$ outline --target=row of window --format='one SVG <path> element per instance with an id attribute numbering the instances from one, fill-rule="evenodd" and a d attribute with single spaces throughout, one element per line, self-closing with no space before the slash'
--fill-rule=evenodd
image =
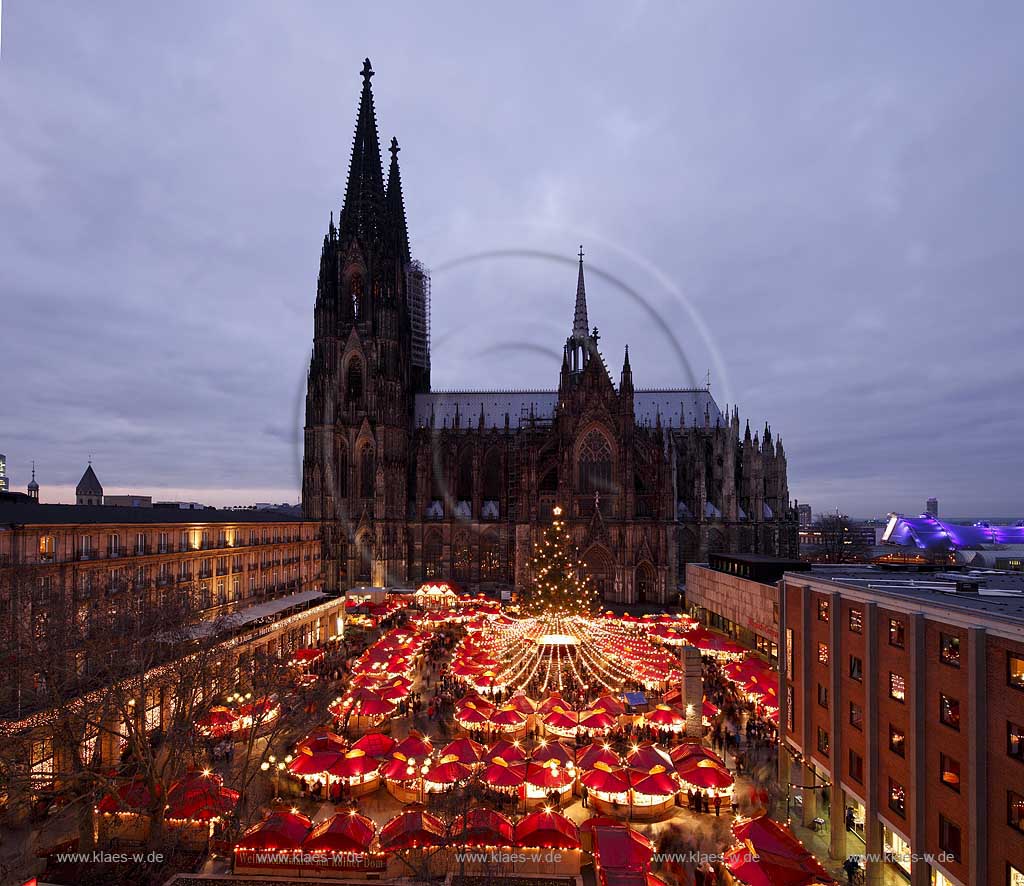
<path id="1" fill-rule="evenodd" d="M 939 645 L 939 658 L 941 662 L 952 667 L 959 668 L 961 660 L 960 637 L 940 632 Z M 898 648 L 906 648 L 906 625 L 901 619 L 890 618 L 888 630 L 889 645 Z M 860 635 L 863 631 L 863 611 L 852 606 L 849 611 L 849 631 Z M 830 619 L 830 602 L 826 600 L 818 600 L 818 620 L 828 623 Z M 827 644 L 819 644 L 819 661 L 828 665 L 828 653 Z"/>
<path id="2" fill-rule="evenodd" d="M 159 532 L 154 540 L 152 534 L 144 532 L 135 532 L 133 548 L 122 543 L 122 533 L 108 533 L 106 551 L 108 556 L 117 556 L 130 550 L 137 554 L 196 550 L 214 547 L 229 547 L 245 544 L 243 530 L 219 530 L 215 546 L 211 542 L 211 533 L 206 530 L 183 530 L 178 535 L 176 549 L 169 532 Z M 272 531 L 268 527 L 261 530 L 249 529 L 248 540 L 249 545 L 305 541 L 314 540 L 314 529 L 305 530 L 300 533 L 283 533 L 279 526 Z M 53 561 L 56 556 L 57 538 L 52 535 L 40 535 L 38 542 L 38 559 L 45 562 Z M 82 560 L 98 555 L 100 548 L 94 545 L 94 536 L 81 534 L 78 538 L 77 553 Z M 150 550 L 151 540 L 156 546 Z"/>

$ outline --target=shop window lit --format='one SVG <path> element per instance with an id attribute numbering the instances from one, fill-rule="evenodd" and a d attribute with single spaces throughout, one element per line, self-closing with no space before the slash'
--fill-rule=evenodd
<path id="1" fill-rule="evenodd" d="M 55 544 L 55 536 L 40 536 L 38 550 L 39 556 L 39 560 L 46 562 L 54 560 Z"/>
<path id="2" fill-rule="evenodd" d="M 888 804 L 890 809 L 898 814 L 902 817 L 905 817 L 906 800 L 905 789 L 903 785 L 890 778 L 889 781 L 889 797 Z"/>
<path id="3" fill-rule="evenodd" d="M 1020 761 L 1024 761 L 1024 727 L 1011 721 L 1007 723 L 1008 742 L 1007 749 L 1008 755 Z"/>
<path id="4" fill-rule="evenodd" d="M 905 626 L 902 620 L 894 619 L 889 619 L 889 641 L 890 645 L 900 648 L 904 648 L 905 644 Z"/>
<path id="5" fill-rule="evenodd" d="M 1011 865 L 1008 865 L 1007 881 L 1009 886 L 1024 886 L 1024 872 Z"/>
<path id="6" fill-rule="evenodd" d="M 827 643 L 818 643 L 818 662 L 827 666 L 829 663 L 829 648 Z"/>
<path id="7" fill-rule="evenodd" d="M 827 623 L 830 619 L 830 603 L 826 600 L 819 600 L 817 606 L 818 620 Z"/>
<path id="8" fill-rule="evenodd" d="M 1008 652 L 1008 685 L 1017 689 L 1024 690 L 1024 658 Z"/>
<path id="9" fill-rule="evenodd" d="M 948 820 L 940 814 L 939 819 L 939 848 L 948 855 L 952 856 L 954 860 L 959 862 L 961 859 L 961 832 L 959 827 Z"/>
<path id="10" fill-rule="evenodd" d="M 31 742 L 30 751 L 30 782 L 32 787 L 36 789 L 43 789 L 52 785 L 54 773 L 54 759 L 53 742 L 49 737 Z"/>
<path id="11" fill-rule="evenodd" d="M 959 701 L 940 693 L 939 708 L 940 721 L 945 725 L 958 730 L 960 729 L 960 705 Z"/>
<path id="12" fill-rule="evenodd" d="M 958 668 L 960 667 L 960 638 L 951 635 L 940 633 L 940 660 L 947 665 Z"/>
<path id="13" fill-rule="evenodd" d="M 906 740 L 905 733 L 900 729 L 891 724 L 889 725 L 889 747 L 891 751 L 901 757 L 905 756 L 905 750 Z"/>
<path id="14" fill-rule="evenodd" d="M 818 683 L 817 686 L 818 702 L 819 706 L 828 709 L 828 688 L 822 684 Z"/>
<path id="15" fill-rule="evenodd" d="M 819 727 L 817 731 L 817 750 L 824 755 L 828 756 L 830 748 L 829 737 L 828 733 L 826 731 Z"/>
<path id="16" fill-rule="evenodd" d="M 960 765 L 958 761 L 946 755 L 940 753 L 940 780 L 946 786 L 959 793 L 960 789 Z"/>
<path id="17" fill-rule="evenodd" d="M 900 702 L 904 702 L 906 693 L 905 686 L 905 679 L 900 675 L 890 672 L 889 677 L 889 697 Z"/>
<path id="18" fill-rule="evenodd" d="M 862 706 L 852 702 L 850 704 L 849 722 L 856 730 L 863 731 L 863 726 L 864 712 Z"/>
<path id="19" fill-rule="evenodd" d="M 851 778 L 858 783 L 863 784 L 863 758 L 853 750 L 849 750 L 849 773 Z"/>
<path id="20" fill-rule="evenodd" d="M 849 632 L 860 634 L 863 630 L 863 614 L 861 609 L 857 608 L 851 608 L 849 611 Z"/>
<path id="21" fill-rule="evenodd" d="M 1024 833 L 1024 796 L 1011 791 L 1007 791 L 1008 811 L 1008 824 L 1012 827 Z"/>
<path id="22" fill-rule="evenodd" d="M 851 679 L 860 682 L 863 680 L 863 664 L 861 658 L 851 655 L 850 660 L 849 675 Z"/>

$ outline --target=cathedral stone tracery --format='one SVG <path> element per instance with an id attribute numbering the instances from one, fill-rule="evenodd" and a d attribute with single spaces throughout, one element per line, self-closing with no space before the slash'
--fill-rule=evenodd
<path id="1" fill-rule="evenodd" d="M 766 425 L 762 436 L 741 431 L 738 410 L 722 413 L 708 389 L 634 390 L 627 348 L 617 388 L 598 349 L 598 329 L 589 327 L 581 248 L 572 329 L 566 341 L 557 391 L 431 392 L 423 267 L 411 259 L 395 139 L 391 143 L 391 167 L 385 184 L 367 59 L 344 205 L 336 227 L 332 216 L 322 247 L 314 317 L 314 338 L 307 387 L 302 497 L 306 516 L 323 522 L 325 588 L 337 591 L 364 584 L 408 586 L 427 579 L 453 578 L 470 590 L 494 590 L 529 583 L 531 557 L 558 502 L 565 508 L 565 519 L 584 564 L 604 598 L 611 602 L 666 602 L 674 596 L 686 562 L 706 560 L 708 552 L 730 550 L 794 556 L 797 551 L 797 520 L 789 501 L 785 452 Z"/>

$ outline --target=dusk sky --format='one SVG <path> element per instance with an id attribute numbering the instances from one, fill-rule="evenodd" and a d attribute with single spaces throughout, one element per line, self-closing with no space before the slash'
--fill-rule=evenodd
<path id="1" fill-rule="evenodd" d="M 381 141 L 397 135 L 413 254 L 432 270 L 434 388 L 553 388 L 572 319 L 579 243 L 586 253 L 590 318 L 616 383 L 627 342 L 637 387 L 711 385 L 715 398 L 785 440 L 792 498 L 859 516 L 918 510 L 935 494 L 945 515 L 1024 517 L 1023 310 L 1024 6 L 1018 3 L 425 4 L 57 2 L 6 0 L 0 50 L 0 443 L 14 487 L 23 491 L 34 458 L 44 501 L 69 501 L 89 455 L 105 489 L 222 504 L 298 500 L 303 399 L 320 249 L 330 212 L 340 210 L 365 56 L 370 56 Z"/>

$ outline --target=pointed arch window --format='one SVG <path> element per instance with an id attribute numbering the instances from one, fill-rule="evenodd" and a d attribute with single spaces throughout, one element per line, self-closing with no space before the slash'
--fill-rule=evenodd
<path id="1" fill-rule="evenodd" d="M 425 579 L 434 579 L 443 578 L 443 544 L 441 535 L 436 532 L 429 532 L 424 540 L 423 551 L 423 573 Z"/>
<path id="2" fill-rule="evenodd" d="M 453 545 L 453 576 L 456 581 L 467 582 L 471 580 L 471 575 L 473 556 L 472 546 L 469 534 L 464 531 L 456 534 Z"/>
<path id="3" fill-rule="evenodd" d="M 606 437 L 597 431 L 591 431 L 585 438 L 578 455 L 578 485 L 580 494 L 607 493 L 612 492 L 612 454 L 611 447 Z"/>
<path id="4" fill-rule="evenodd" d="M 357 542 L 358 556 L 357 571 L 358 569 L 358 580 L 364 582 L 369 582 L 371 578 L 373 554 L 373 541 L 371 536 L 368 532 L 363 534 Z"/>
<path id="5" fill-rule="evenodd" d="M 372 446 L 365 444 L 361 451 L 360 462 L 360 497 L 365 498 L 372 498 L 374 495 L 375 477 L 375 455 Z"/>
<path id="6" fill-rule="evenodd" d="M 364 392 L 364 378 L 362 362 L 359 358 L 353 358 L 348 365 L 345 384 L 345 402 L 347 406 L 359 408 L 362 404 Z"/>
<path id="7" fill-rule="evenodd" d="M 350 278 L 349 287 L 349 294 L 351 299 L 353 319 L 357 322 L 362 319 L 364 303 L 364 285 L 362 276 L 357 273 Z"/>
<path id="8" fill-rule="evenodd" d="M 461 454 L 458 467 L 457 491 L 456 500 L 461 501 L 471 502 L 473 497 L 473 462 L 472 451 L 468 448 Z"/>
<path id="9" fill-rule="evenodd" d="M 482 499 L 486 501 L 499 501 L 501 497 L 502 483 L 501 455 L 498 449 L 491 449 L 485 457 L 483 471 L 483 480 Z"/>
<path id="10" fill-rule="evenodd" d="M 337 446 L 335 462 L 335 480 L 338 498 L 343 498 L 348 496 L 348 454 L 346 444 L 339 442 Z"/>

